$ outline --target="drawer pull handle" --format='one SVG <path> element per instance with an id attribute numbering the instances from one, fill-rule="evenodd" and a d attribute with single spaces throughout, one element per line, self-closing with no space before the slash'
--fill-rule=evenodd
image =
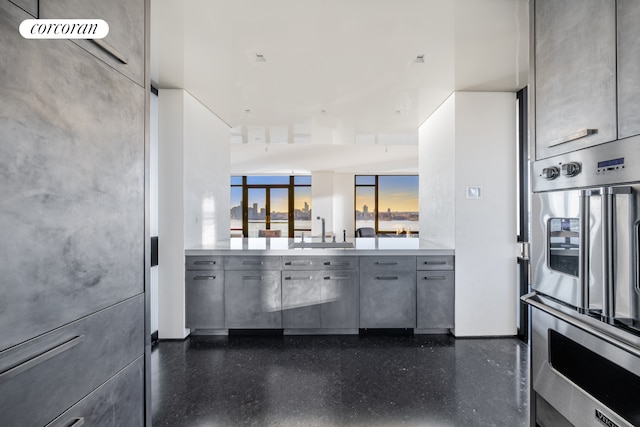
<path id="1" fill-rule="evenodd" d="M 262 280 L 262 276 L 242 276 L 243 280 Z"/>
<path id="2" fill-rule="evenodd" d="M 313 264 L 309 261 L 288 261 L 290 262 L 286 262 L 285 265 L 289 265 L 293 266 L 298 265 L 304 266 Z"/>
<path id="3" fill-rule="evenodd" d="M 194 265 L 214 265 L 217 263 L 214 261 L 196 261 L 195 260 Z"/>
<path id="4" fill-rule="evenodd" d="M 334 277 L 329 276 L 325 276 L 324 279 L 325 280 L 346 280 L 350 278 L 347 276 L 332 276 Z"/>
<path id="5" fill-rule="evenodd" d="M 54 427 L 80 427 L 84 425 L 85 421 L 84 417 L 74 417 L 70 419 L 66 419 L 61 416 L 60 416 L 57 421 L 52 422 L 52 423 L 47 425 L 47 426 Z M 71 424 L 68 423 L 71 422 Z"/>
<path id="6" fill-rule="evenodd" d="M 398 262 L 394 261 L 387 262 L 379 261 L 378 261 L 374 264 L 381 265 L 398 265 Z"/>
<path id="7" fill-rule="evenodd" d="M 216 276 L 196 276 L 195 275 L 194 280 L 215 280 L 216 278 Z"/>
<path id="8" fill-rule="evenodd" d="M 123 64 L 127 64 L 128 60 L 123 54 L 113 47 L 105 42 L 101 39 L 91 39 L 94 43 L 106 52 L 118 60 Z"/>
<path id="9" fill-rule="evenodd" d="M 310 280 L 313 278 L 310 276 L 296 276 L 298 277 L 292 276 L 288 276 L 284 278 L 286 279 L 284 280 Z"/>
<path id="10" fill-rule="evenodd" d="M 351 264 L 348 262 L 334 262 L 328 261 L 324 263 L 324 265 L 329 266 L 347 266 Z"/>
<path id="11" fill-rule="evenodd" d="M 376 276 L 376 279 L 379 280 L 398 280 L 398 276 Z"/>
<path id="12" fill-rule="evenodd" d="M 546 147 L 553 147 L 559 145 L 579 139 L 597 133 L 597 129 L 582 129 L 578 131 L 571 134 L 554 140 L 549 143 Z"/>
<path id="13" fill-rule="evenodd" d="M 80 335 L 62 343 L 30 359 L 0 373 L 0 383 L 13 377 L 50 359 L 57 355 L 62 353 L 72 348 L 81 343 L 84 339 L 84 335 Z"/>
<path id="14" fill-rule="evenodd" d="M 242 265 L 263 265 L 263 261 L 244 261 L 243 260 Z"/>
<path id="15" fill-rule="evenodd" d="M 424 280 L 436 280 L 440 281 L 442 280 L 446 280 L 446 277 L 444 276 L 426 276 L 425 275 Z"/>
<path id="16" fill-rule="evenodd" d="M 444 265 L 448 263 L 445 261 L 425 261 L 424 264 L 427 265 Z"/>

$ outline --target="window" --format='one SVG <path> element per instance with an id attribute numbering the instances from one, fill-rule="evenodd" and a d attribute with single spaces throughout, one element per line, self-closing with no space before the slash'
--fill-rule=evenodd
<path id="1" fill-rule="evenodd" d="M 375 229 L 377 234 L 418 234 L 419 209 L 418 175 L 356 175 L 355 180 L 355 228 L 370 227 Z"/>
<path id="2" fill-rule="evenodd" d="M 261 230 L 278 230 L 281 237 L 299 236 L 302 232 L 311 231 L 311 176 L 232 176 L 230 189 L 231 207 L 230 213 L 232 237 L 257 237 L 261 234 Z"/>

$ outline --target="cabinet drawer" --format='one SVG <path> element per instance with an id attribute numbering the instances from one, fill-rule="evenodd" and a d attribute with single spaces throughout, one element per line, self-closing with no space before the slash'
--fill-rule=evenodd
<path id="1" fill-rule="evenodd" d="M 187 256 L 185 264 L 186 270 L 222 270 L 224 267 L 223 260 L 223 256 Z"/>
<path id="2" fill-rule="evenodd" d="M 454 327 L 455 309 L 455 298 L 454 271 L 426 271 L 417 273 L 417 327 L 421 329 L 445 329 Z"/>
<path id="3" fill-rule="evenodd" d="M 185 279 L 186 327 L 194 329 L 219 329 L 224 328 L 224 273 L 222 270 L 214 271 L 202 271 L 187 271 Z"/>
<path id="4" fill-rule="evenodd" d="M 454 270 L 454 256 L 417 256 L 417 270 Z"/>
<path id="5" fill-rule="evenodd" d="M 333 256 L 329 257 L 325 256 L 311 256 L 307 257 L 295 256 L 285 256 L 283 259 L 283 265 L 285 269 L 290 270 L 358 270 L 359 267 L 358 256 Z"/>
<path id="6" fill-rule="evenodd" d="M 416 267 L 416 256 L 360 256 L 360 271 L 374 271 L 379 272 L 381 271 L 392 272 L 415 271 Z"/>
<path id="7" fill-rule="evenodd" d="M 361 264 L 360 277 L 360 328 L 416 328 L 416 276 L 414 264 L 412 269 L 403 271 L 377 271 L 373 269 L 363 269 Z"/>
<path id="8" fill-rule="evenodd" d="M 281 306 L 281 271 L 247 270 L 245 271 L 225 271 L 224 285 L 225 315 L 225 327 L 243 329 L 277 329 L 282 328 Z"/>
<path id="9" fill-rule="evenodd" d="M 74 426 L 83 421 L 85 426 L 98 427 L 110 427 L 114 426 L 125 427 L 144 427 L 144 359 L 142 356 L 95 390 L 45 427 L 63 427 Z"/>
<path id="10" fill-rule="evenodd" d="M 73 40 L 79 45 L 101 60 L 108 64 L 140 85 L 144 87 L 145 7 L 145 2 L 140 0 L 128 0 L 102 1 L 96 0 L 40 0 L 39 5 L 40 19 L 54 18 L 77 19 L 103 19 L 109 24 L 109 34 L 103 39 L 96 42 L 89 40 Z"/>
<path id="11" fill-rule="evenodd" d="M 281 257 L 275 256 L 227 256 L 225 259 L 225 270 L 281 270 L 282 266 L 282 261 Z"/>
<path id="12" fill-rule="evenodd" d="M 0 410 L 5 425 L 45 425 L 143 354 L 144 350 L 144 296 L 140 295 L 14 347 L 0 353 Z"/>

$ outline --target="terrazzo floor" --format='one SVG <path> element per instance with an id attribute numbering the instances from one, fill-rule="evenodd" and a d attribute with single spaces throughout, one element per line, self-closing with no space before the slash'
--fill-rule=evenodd
<path id="1" fill-rule="evenodd" d="M 447 335 L 383 336 L 352 336 L 219 337 L 195 336 L 182 341 L 160 341 L 151 353 L 153 426 L 477 426 L 528 426 L 528 365 L 527 346 L 515 338 L 481 339 L 457 339 Z"/>

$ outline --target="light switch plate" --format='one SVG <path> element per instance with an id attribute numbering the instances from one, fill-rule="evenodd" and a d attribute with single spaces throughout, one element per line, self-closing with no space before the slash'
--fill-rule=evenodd
<path id="1" fill-rule="evenodd" d="M 466 198 L 469 199 L 482 199 L 483 197 L 483 187 L 481 186 L 467 186 L 466 189 Z"/>

